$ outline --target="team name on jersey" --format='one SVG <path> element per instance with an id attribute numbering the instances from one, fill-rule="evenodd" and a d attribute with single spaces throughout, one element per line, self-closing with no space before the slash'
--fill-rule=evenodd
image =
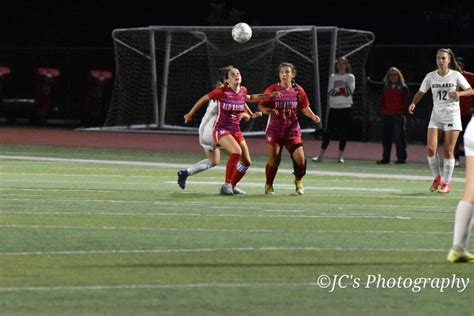
<path id="1" fill-rule="evenodd" d="M 282 102 L 280 101 L 276 101 L 274 102 L 275 108 L 297 109 L 298 103 L 299 102 L 293 101 Z"/>
<path id="2" fill-rule="evenodd" d="M 434 88 L 446 88 L 455 87 L 456 85 L 452 83 L 444 83 L 440 84 L 436 83 L 433 83 L 431 86 L 432 90 Z"/>
<path id="3" fill-rule="evenodd" d="M 245 104 L 236 104 L 221 102 L 221 108 L 228 111 L 243 111 L 244 105 Z"/>

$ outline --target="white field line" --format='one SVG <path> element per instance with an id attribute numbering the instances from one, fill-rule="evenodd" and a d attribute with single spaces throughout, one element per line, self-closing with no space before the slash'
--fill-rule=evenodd
<path id="1" fill-rule="evenodd" d="M 16 214 L 45 215 L 66 215 L 71 216 L 94 215 L 119 216 L 139 216 L 162 217 L 193 217 L 230 218 L 288 218 L 292 219 L 305 218 L 332 218 L 345 219 L 347 218 L 358 219 L 362 218 L 367 219 L 385 219 L 408 220 L 419 220 L 423 221 L 428 220 L 437 220 L 451 222 L 453 221 L 452 216 L 449 218 L 434 217 L 392 216 L 388 216 L 372 214 L 361 214 L 357 213 L 351 214 L 336 214 L 332 215 L 327 213 L 323 215 L 296 215 L 292 214 L 286 215 L 238 214 L 212 214 L 190 213 L 147 213 L 125 212 L 40 212 L 18 211 L 0 211 L 0 214 Z"/>
<path id="2" fill-rule="evenodd" d="M 217 209 L 226 208 L 230 209 L 234 208 L 251 209 L 256 209 L 261 210 L 261 206 L 281 206 L 281 203 L 271 203 L 249 202 L 249 204 L 245 204 L 244 201 L 234 203 L 230 201 L 225 203 L 227 206 L 216 205 L 216 202 L 210 201 L 180 202 L 150 201 L 128 200 L 98 199 L 70 198 L 57 198 L 53 197 L 45 199 L 43 198 L 4 198 L 0 194 L 0 200 L 7 201 L 13 201 L 20 202 L 18 201 L 35 202 L 69 202 L 73 201 L 90 202 L 97 203 L 95 202 L 118 204 L 145 204 L 152 205 L 175 206 L 182 206 L 204 205 L 208 208 L 213 208 Z M 317 206 L 336 206 L 342 209 L 346 208 L 367 207 L 375 207 L 381 209 L 389 207 L 398 208 L 411 208 L 415 209 L 426 208 L 434 209 L 443 208 L 449 208 L 452 206 L 434 205 L 428 205 L 424 206 L 416 205 L 378 204 L 351 204 L 329 203 L 317 203 L 317 205 L 307 206 L 313 208 Z M 294 205 L 301 208 L 302 204 L 292 203 L 285 203 L 286 206 Z M 275 210 L 278 211 L 287 211 L 285 210 Z M 28 195 L 19 195 L 22 196 L 30 196 Z M 31 195 L 34 197 L 39 195 Z"/>
<path id="3" fill-rule="evenodd" d="M 188 164 L 178 164 L 170 163 L 148 162 L 113 160 L 81 159 L 54 158 L 50 157 L 28 156 L 0 155 L 0 159 L 15 160 L 43 161 L 58 162 L 89 163 L 120 165 L 133 166 L 142 166 L 164 168 L 175 168 L 180 169 L 188 167 Z M 322 171 L 308 170 L 306 174 L 333 176 L 345 176 L 363 178 L 399 179 L 404 180 L 432 180 L 432 176 L 423 176 L 405 175 L 373 173 L 338 172 L 336 171 Z M 251 170 L 257 172 L 264 173 L 266 169 L 262 168 L 252 167 Z M 278 170 L 281 173 L 292 173 L 293 169 L 285 169 L 283 168 Z M 457 182 L 463 182 L 464 178 L 453 178 L 452 181 Z M 225 167 L 216 165 L 215 170 L 225 170 Z"/>
<path id="4" fill-rule="evenodd" d="M 116 285 L 95 285 L 73 286 L 37 286 L 15 287 L 0 287 L 0 292 L 40 291 L 72 291 L 95 290 L 122 290 L 145 289 L 185 289 L 208 288 L 276 288 L 285 287 L 285 288 L 308 287 L 316 287 L 316 283 L 193 283 L 187 284 L 138 284 Z"/>
<path id="5" fill-rule="evenodd" d="M 13 224 L 11 225 L 0 225 L 0 228 L 17 229 L 42 229 L 89 230 L 125 230 L 148 231 L 181 232 L 198 232 L 239 233 L 285 233 L 290 232 L 323 234 L 330 233 L 345 234 L 343 233 L 356 234 L 412 234 L 435 235 L 451 235 L 452 231 L 446 232 L 424 231 L 401 231 L 379 230 L 340 230 L 296 229 L 220 229 L 198 228 L 186 228 L 164 227 L 137 227 L 115 226 L 83 226 L 61 225 L 19 225 Z"/>
<path id="6" fill-rule="evenodd" d="M 103 189 L 85 189 L 81 188 L 69 189 L 66 188 L 62 189 L 40 188 L 0 188 L 0 192 L 3 191 L 10 191 L 43 192 L 98 192 L 96 193 L 105 192 L 117 192 L 116 190 L 110 189 L 109 190 Z M 368 194 L 344 194 L 344 197 L 363 198 L 373 198 L 375 195 Z M 43 198 L 44 194 L 32 195 L 28 195 L 17 193 L 0 193 L 0 196 L 39 196 Z M 424 199 L 433 200 L 433 195 L 429 195 L 425 196 L 410 196 L 410 199 Z M 458 201 L 460 197 L 454 196 L 448 196 L 444 195 L 443 198 L 444 200 L 448 199 L 452 199 Z M 321 195 L 315 192 L 311 195 L 320 196 L 332 196 L 328 194 L 331 192 L 323 192 Z M 394 195 L 376 195 L 376 197 L 379 198 L 394 198 Z M 340 192 L 334 195 L 340 197 Z M 279 185 L 275 183 L 274 187 L 278 187 Z M 187 194 L 187 192 L 182 192 L 183 194 Z M 245 185 L 245 181 L 243 184 Z"/>
<path id="7" fill-rule="evenodd" d="M 446 252 L 446 249 L 437 249 L 427 248 L 417 249 L 395 248 L 348 248 L 338 247 L 334 248 L 312 247 L 234 247 L 232 248 L 201 248 L 153 249 L 117 249 L 95 250 L 74 250 L 52 251 L 33 251 L 11 252 L 0 252 L 0 256 L 19 256 L 44 255 L 48 256 L 55 255 L 80 255 L 103 254 L 144 254 L 177 253 L 200 253 L 223 252 L 241 252 L 276 251 L 348 251 L 379 252 Z"/>
<path id="8" fill-rule="evenodd" d="M 85 177 L 89 178 L 98 177 L 108 178 L 106 177 L 117 178 L 143 178 L 156 179 L 157 175 L 123 175 L 101 174 L 77 174 L 55 173 L 49 173 L 45 174 L 37 173 L 20 173 L 22 174 L 10 172 L 8 173 L 4 172 L 0 172 L 0 175 L 12 175 L 17 177 L 19 176 L 23 176 L 36 177 L 40 176 L 52 177 L 50 176 L 59 177 Z"/>
<path id="9" fill-rule="evenodd" d="M 0 182 L 9 183 L 47 183 L 70 184 L 81 184 L 114 185 L 146 186 L 155 186 L 159 185 L 155 182 L 144 183 L 142 182 L 129 182 L 107 181 L 91 181 L 85 177 L 82 182 L 78 181 L 71 182 L 71 180 L 36 180 L 14 179 L 16 180 L 4 179 L 0 180 Z M 344 187 L 314 186 L 309 186 L 305 185 L 305 189 L 313 190 L 336 191 L 361 191 L 384 192 L 403 192 L 399 189 L 379 188 L 349 187 Z M 203 186 L 214 185 L 218 186 L 222 184 L 222 181 L 187 181 L 188 184 Z M 247 187 L 262 187 L 262 183 L 245 182 L 238 186 Z M 274 187 L 281 189 L 289 189 L 294 190 L 294 185 L 284 184 L 275 184 Z M 176 181 L 164 181 L 165 184 L 176 184 Z"/>
<path id="10" fill-rule="evenodd" d="M 361 191 L 384 192 L 402 192 L 398 189 L 371 188 L 359 187 L 335 187 L 323 186 L 310 186 L 304 185 L 305 190 L 313 190 L 336 191 Z M 197 185 L 221 185 L 222 181 L 220 182 L 204 181 L 187 181 L 187 183 Z M 275 184 L 273 188 L 288 189 L 294 190 L 295 188 L 294 184 L 290 185 L 291 184 Z M 240 186 L 245 187 L 257 187 L 262 188 L 262 183 L 243 182 Z M 171 184 L 175 184 L 175 181 L 167 181 L 163 183 Z"/>

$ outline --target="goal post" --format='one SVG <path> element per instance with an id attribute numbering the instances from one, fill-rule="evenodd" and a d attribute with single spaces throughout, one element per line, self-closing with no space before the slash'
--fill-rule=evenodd
<path id="1" fill-rule="evenodd" d="M 300 26 L 252 26 L 253 35 L 249 42 L 242 44 L 236 42 L 231 38 L 231 27 L 151 26 L 143 28 L 117 29 L 112 32 L 116 65 L 114 88 L 108 115 L 103 130 L 155 129 L 197 132 L 200 119 L 205 111 L 199 111 L 190 124 L 184 124 L 183 117 L 200 97 L 212 90 L 214 84 L 217 80 L 217 69 L 231 64 L 240 69 L 243 79 L 242 84 L 247 87 L 250 94 L 262 93 L 266 87 L 278 81 L 278 65 L 283 62 L 293 63 L 297 71 L 296 82 L 303 86 L 307 93 L 313 110 L 325 120 L 327 105 L 327 83 L 337 57 L 344 56 L 348 57 L 352 65 L 357 82 L 354 98 L 355 106 L 364 107 L 365 64 L 369 46 L 375 40 L 372 32 L 343 29 L 335 27 Z M 264 133 L 266 120 L 258 119 L 241 123 L 244 133 Z M 301 116 L 300 123 L 304 131 L 314 131 L 314 125 L 308 118 Z M 256 111 L 258 105 L 250 103 L 250 107 Z"/>

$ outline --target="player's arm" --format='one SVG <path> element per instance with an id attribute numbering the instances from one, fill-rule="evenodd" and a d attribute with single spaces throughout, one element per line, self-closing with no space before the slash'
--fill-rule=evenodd
<path id="1" fill-rule="evenodd" d="M 211 99 L 209 97 L 206 93 L 206 95 L 202 96 L 194 105 L 188 113 L 184 115 L 184 119 L 186 124 L 190 122 L 191 122 L 192 118 L 197 111 L 207 102 Z"/>
<path id="2" fill-rule="evenodd" d="M 259 101 L 273 97 L 280 97 L 281 95 L 281 93 L 276 91 L 272 91 L 274 92 L 258 94 L 247 95 L 247 101 L 250 102 L 259 102 Z"/>
<path id="3" fill-rule="evenodd" d="M 450 92 L 449 95 L 454 98 L 460 98 L 458 97 L 473 95 L 473 90 L 470 86 L 468 89 L 462 90 L 458 90 Z"/>
<path id="4" fill-rule="evenodd" d="M 301 109 L 301 110 L 305 116 L 309 118 L 315 123 L 319 123 L 320 121 L 320 117 L 313 112 L 309 106 L 307 106 Z"/>
<path id="5" fill-rule="evenodd" d="M 413 99 L 408 109 L 408 110 L 410 114 L 414 114 L 414 110 L 416 106 L 417 103 L 422 99 L 425 94 L 425 93 L 421 91 L 417 91 L 417 92 L 413 98 Z"/>
<path id="6" fill-rule="evenodd" d="M 269 115 L 278 115 L 278 110 L 264 106 L 262 103 L 261 104 L 260 102 L 258 107 L 261 112 L 261 113 Z"/>
<path id="7" fill-rule="evenodd" d="M 247 104 L 245 104 L 244 109 L 244 111 L 240 113 L 240 116 L 241 120 L 249 121 L 253 113 L 250 108 L 249 108 Z"/>
<path id="8" fill-rule="evenodd" d="M 249 117 L 250 118 L 246 119 L 247 120 L 251 118 L 252 119 L 254 119 L 258 117 L 262 116 L 262 112 L 259 111 L 253 112 L 252 111 L 248 106 L 249 105 L 245 104 L 245 111 L 249 116 Z M 244 119 L 244 117 L 241 118 Z"/>
<path id="9" fill-rule="evenodd" d="M 270 107 L 266 106 L 269 102 L 269 100 L 265 99 L 261 101 L 260 101 L 258 105 L 259 110 L 264 114 L 271 115 L 275 115 L 275 116 L 279 114 L 278 110 L 275 109 Z M 272 88 L 273 87 L 268 87 L 264 92 L 264 94 L 270 94 L 270 93 L 274 92 Z M 281 96 L 281 93 L 277 93 L 280 94 L 277 96 Z"/>

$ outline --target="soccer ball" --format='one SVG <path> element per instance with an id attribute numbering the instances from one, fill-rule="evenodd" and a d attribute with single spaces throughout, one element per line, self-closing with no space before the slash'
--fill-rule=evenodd
<path id="1" fill-rule="evenodd" d="M 250 39 L 252 35 L 252 31 L 251 27 L 247 24 L 242 22 L 235 25 L 232 29 L 232 36 L 235 41 L 239 43 L 244 43 L 250 40 Z"/>

